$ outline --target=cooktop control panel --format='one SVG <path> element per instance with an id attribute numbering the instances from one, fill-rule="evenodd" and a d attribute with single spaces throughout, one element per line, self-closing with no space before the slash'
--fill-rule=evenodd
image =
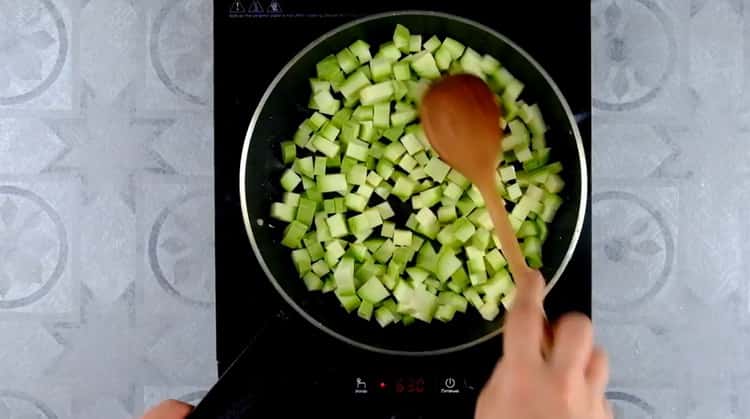
<path id="1" fill-rule="evenodd" d="M 424 395 L 444 395 L 448 397 L 472 397 L 478 390 L 479 384 L 473 379 L 457 374 L 447 374 L 443 373 L 438 375 L 413 375 L 391 376 L 373 375 L 375 376 L 361 375 L 354 376 L 348 381 L 350 392 L 355 398 L 366 398 L 417 397 Z"/>

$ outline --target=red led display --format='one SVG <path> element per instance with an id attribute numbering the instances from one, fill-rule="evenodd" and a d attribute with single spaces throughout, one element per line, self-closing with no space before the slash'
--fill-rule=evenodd
<path id="1" fill-rule="evenodd" d="M 419 394 L 425 392 L 425 381 L 423 377 L 402 377 L 395 380 L 395 393 L 415 393 Z"/>

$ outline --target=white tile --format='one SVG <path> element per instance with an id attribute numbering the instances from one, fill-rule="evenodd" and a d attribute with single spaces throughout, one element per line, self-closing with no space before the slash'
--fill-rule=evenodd
<path id="1" fill-rule="evenodd" d="M 744 419 L 748 417 L 747 413 L 742 411 L 737 397 L 732 387 L 732 383 L 728 381 L 723 383 L 713 383 L 709 384 L 705 383 L 694 387 L 691 391 L 691 396 L 686 406 L 685 419 L 706 419 L 711 418 L 734 419 Z"/>
<path id="2" fill-rule="evenodd" d="M 689 81 L 700 100 L 699 114 L 711 109 L 721 112 L 736 113 L 743 88 L 743 56 L 740 52 L 744 48 L 743 31 L 743 0 L 718 0 L 705 2 L 698 8 L 693 10 L 689 28 L 690 42 L 690 73 Z"/>
<path id="3" fill-rule="evenodd" d="M 164 378 L 166 383 L 174 385 L 185 385 L 210 386 L 217 380 L 215 338 L 215 319 L 213 313 L 196 313 L 187 318 L 182 318 L 171 316 L 150 317 L 146 322 L 145 328 L 149 330 L 149 340 L 146 345 L 145 357 L 151 365 L 155 366 Z"/>
<path id="4" fill-rule="evenodd" d="M 10 318 L 16 315 L 43 316 L 53 318 L 67 317 L 78 309 L 77 247 L 78 224 L 77 219 L 80 202 L 80 183 L 74 178 L 54 178 L 46 176 L 31 178 L 0 178 L 0 236 L 0 288 L 0 317 Z"/>
<path id="5" fill-rule="evenodd" d="M 598 118 L 592 128 L 592 180 L 595 184 L 601 179 L 624 178 L 633 179 L 642 178 L 658 174 L 664 164 L 675 158 L 678 150 L 668 132 L 657 126 L 642 124 L 612 123 L 599 122 Z"/>
<path id="6" fill-rule="evenodd" d="M 41 172 L 57 157 L 64 151 L 64 144 L 50 128 L 40 120 L 31 118 L 1 118 L 0 123 L 0 174 L 33 174 Z"/>
<path id="7" fill-rule="evenodd" d="M 671 419 L 684 418 L 683 414 L 688 396 L 669 386 L 661 387 L 639 386 L 634 388 L 611 387 L 607 394 L 614 411 L 614 418 L 619 419 L 650 419 L 654 418 L 665 419 Z"/>
<path id="8" fill-rule="evenodd" d="M 679 230 L 676 221 L 681 200 L 676 185 L 652 180 L 648 183 L 627 181 L 595 182 L 592 200 L 592 281 L 594 317 L 623 322 L 637 322 L 647 319 L 678 322 L 685 307 L 675 275 Z"/>
<path id="9" fill-rule="evenodd" d="M 139 179 L 137 210 L 137 227 L 139 254 L 138 296 L 143 305 L 139 307 L 139 317 L 147 318 L 153 314 L 195 313 L 199 310 L 213 311 L 214 299 L 214 247 L 213 236 L 214 214 L 212 186 L 205 177 L 172 177 L 143 174 Z"/>
<path id="10" fill-rule="evenodd" d="M 117 194 L 105 192 L 83 208 L 81 216 L 81 260 L 85 261 L 81 266 L 81 281 L 87 285 L 97 301 L 105 303 L 113 303 L 136 278 L 136 246 L 135 215 Z"/>
<path id="11" fill-rule="evenodd" d="M 76 417 L 71 414 L 72 398 L 69 389 L 47 383 L 27 381 L 18 382 L 10 381 L 3 381 L 0 385 L 0 415 L 4 418 L 41 418 L 72 419 Z"/>
<path id="12" fill-rule="evenodd" d="M 63 348 L 43 325 L 36 323 L 0 321 L 0 336 L 4 336 L 3 344 L 0 348 L 0 368 L 3 372 L 3 382 L 7 383 L 13 380 L 28 379 L 42 380 L 45 372 L 62 352 Z"/>
<path id="13" fill-rule="evenodd" d="M 46 122 L 57 134 L 66 147 L 65 151 L 45 170 L 50 173 L 73 171 L 80 174 L 84 183 L 87 203 L 100 195 L 113 193 L 119 195 L 132 209 L 134 205 L 134 177 L 139 171 L 146 170 L 162 173 L 168 173 L 173 171 L 152 147 L 155 140 L 172 123 L 172 119 L 141 117 L 135 117 L 129 110 L 129 106 L 131 91 L 126 89 L 111 103 L 103 102 L 92 89 L 84 86 L 81 104 L 81 115 L 69 118 L 46 119 Z"/>
<path id="14" fill-rule="evenodd" d="M 750 388 L 750 380 L 747 375 L 744 377 L 733 381 L 732 385 L 733 391 L 728 404 L 734 413 L 736 418 L 745 418 L 750 417 L 750 391 L 747 389 Z"/>
<path id="15" fill-rule="evenodd" d="M 143 16 L 139 14 L 132 1 L 122 0 L 93 0 L 87 2 L 81 12 L 81 23 L 80 27 L 81 39 L 80 51 L 81 69 L 81 76 L 103 102 L 111 102 L 133 81 L 138 72 L 139 54 L 142 54 L 145 48 L 143 41 Z"/>
<path id="16" fill-rule="evenodd" d="M 119 400 L 107 397 L 99 397 L 81 406 L 77 407 L 76 412 L 76 417 L 80 419 L 100 419 L 104 418 L 119 419 L 128 419 L 133 418 L 133 414 L 127 410 Z"/>
<path id="17" fill-rule="evenodd" d="M 690 109 L 686 80 L 688 65 L 688 39 L 686 35 L 690 6 L 688 1 L 638 0 L 629 1 L 609 0 L 592 1 L 592 87 L 594 111 L 596 116 L 621 121 L 645 121 L 654 122 L 666 119 L 683 120 Z"/>
<path id="18" fill-rule="evenodd" d="M 212 26 L 212 3 L 204 0 L 188 0 L 184 1 L 161 0 L 148 3 L 146 28 L 146 46 L 144 76 L 139 91 L 138 108 L 141 113 L 151 110 L 162 111 L 210 109 L 212 101 L 212 84 L 213 70 L 211 62 L 213 55 Z"/>
<path id="19" fill-rule="evenodd" d="M 679 342 L 674 339 L 672 330 L 662 327 L 636 323 L 630 324 L 622 324 L 598 319 L 595 323 L 596 340 L 598 344 L 602 345 L 608 353 L 610 365 L 610 381 L 612 386 L 632 386 L 636 388 L 655 385 L 667 386 L 685 381 L 688 377 L 687 368 L 680 368 L 679 347 Z"/>
<path id="20" fill-rule="evenodd" d="M 146 363 L 142 356 L 144 345 L 144 338 L 134 326 L 134 289 L 131 287 L 113 303 L 98 303 L 91 293 L 86 291 L 83 296 L 81 315 L 77 321 L 55 323 L 52 328 L 56 338 L 64 348 L 58 359 L 46 370 L 46 377 L 49 381 L 62 384 L 70 388 L 76 399 L 85 403 L 98 397 L 113 397 L 123 401 L 132 397 L 133 385 L 140 380 L 152 367 Z"/>
<path id="21" fill-rule="evenodd" d="M 702 111 L 704 116 L 688 126 L 657 126 L 661 139 L 670 145 L 672 152 L 668 158 L 664 160 L 652 175 L 656 177 L 689 181 L 715 180 L 723 182 L 728 181 L 732 183 L 736 175 L 750 173 L 750 149 L 747 145 L 749 135 L 742 128 L 736 115 L 714 111 Z M 644 151 L 644 159 L 648 159 L 648 153 Z"/>
<path id="22" fill-rule="evenodd" d="M 1 7 L 6 10 L 13 10 L 17 13 L 5 14 L 0 19 L 0 36 L 9 40 L 9 47 L 0 50 L 0 114 L 12 114 L 19 111 L 33 112 L 62 111 L 72 111 L 74 104 L 73 92 L 75 85 L 73 72 L 75 52 L 75 35 L 73 2 L 62 0 L 3 0 Z"/>
<path id="23" fill-rule="evenodd" d="M 680 230 L 681 238 L 679 242 L 677 272 L 680 284 L 685 287 L 695 301 L 691 307 L 693 311 L 701 310 L 703 306 L 728 309 L 728 304 L 744 304 L 739 301 L 746 301 L 743 290 L 747 281 L 745 256 L 750 248 L 746 242 L 746 232 L 740 207 L 744 205 L 747 189 L 729 178 L 716 176 L 703 176 L 685 180 L 682 185 L 683 196 L 690 197 L 680 209 Z"/>
<path id="24" fill-rule="evenodd" d="M 153 147 L 169 165 L 179 173 L 185 175 L 196 175 L 209 176 L 213 174 L 213 146 L 214 142 L 213 131 L 213 119 L 211 113 L 205 112 L 198 114 L 179 118 L 155 140 Z"/>

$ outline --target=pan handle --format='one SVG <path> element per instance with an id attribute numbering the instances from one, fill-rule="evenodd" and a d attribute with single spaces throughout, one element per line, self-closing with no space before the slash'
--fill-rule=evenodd
<path id="1" fill-rule="evenodd" d="M 267 321 L 260 330 L 245 347 L 188 417 L 188 419 L 229 419 L 258 418 L 260 413 L 277 406 L 283 390 L 275 385 L 279 378 L 291 376 L 294 365 L 290 360 L 296 358 L 288 354 L 290 345 L 281 344 L 281 334 L 288 330 L 286 323 L 290 321 L 288 315 L 282 311 Z"/>

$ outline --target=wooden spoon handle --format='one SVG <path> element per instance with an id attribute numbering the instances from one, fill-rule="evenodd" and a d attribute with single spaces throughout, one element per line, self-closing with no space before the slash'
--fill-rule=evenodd
<path id="1" fill-rule="evenodd" d="M 502 248 L 502 252 L 508 261 L 511 272 L 515 280 L 518 281 L 534 272 L 526 265 L 526 261 L 509 220 L 507 212 L 501 198 L 498 193 L 492 176 L 492 181 L 480 186 L 480 192 L 481 192 L 493 223 Z"/>
<path id="2" fill-rule="evenodd" d="M 532 280 L 531 275 L 538 275 L 535 271 L 528 267 L 512 227 L 502 199 L 497 192 L 494 182 L 494 175 L 493 181 L 483 187 L 480 185 L 480 191 L 485 201 L 485 204 L 489 212 L 495 228 L 495 232 L 500 240 L 502 251 L 508 262 L 511 272 L 516 283 L 526 280 Z M 552 332 L 543 305 L 540 304 L 540 308 L 543 318 L 544 333 L 540 348 L 543 356 L 548 359 L 552 351 Z"/>

